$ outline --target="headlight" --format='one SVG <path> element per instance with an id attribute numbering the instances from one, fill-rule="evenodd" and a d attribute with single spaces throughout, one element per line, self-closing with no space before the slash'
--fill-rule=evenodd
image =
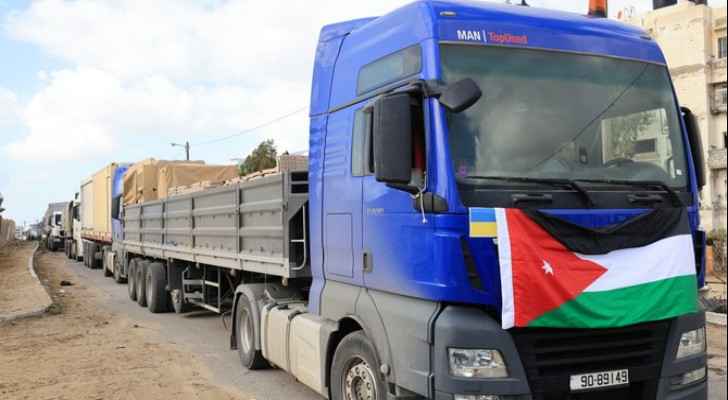
<path id="1" fill-rule="evenodd" d="M 676 359 L 681 359 L 690 356 L 706 352 L 706 346 L 705 327 L 699 329 L 687 332 L 682 334 L 676 356 Z"/>
<path id="2" fill-rule="evenodd" d="M 677 387 L 692 384 L 701 381 L 705 379 L 707 374 L 706 367 L 701 367 L 701 368 L 685 373 L 678 377 L 673 378 L 671 382 L 673 386 Z"/>
<path id="3" fill-rule="evenodd" d="M 449 348 L 449 354 L 450 372 L 453 376 L 467 378 L 503 378 L 508 376 L 506 364 L 499 350 L 463 349 Z"/>

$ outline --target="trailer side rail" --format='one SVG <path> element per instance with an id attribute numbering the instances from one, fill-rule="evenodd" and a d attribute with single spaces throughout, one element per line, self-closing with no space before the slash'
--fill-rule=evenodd
<path id="1" fill-rule="evenodd" d="M 285 172 L 250 181 L 201 191 L 145 203 L 126 206 L 124 212 L 124 249 L 128 253 L 163 259 L 173 259 L 288 278 L 310 277 L 306 208 L 308 185 L 306 172 Z"/>

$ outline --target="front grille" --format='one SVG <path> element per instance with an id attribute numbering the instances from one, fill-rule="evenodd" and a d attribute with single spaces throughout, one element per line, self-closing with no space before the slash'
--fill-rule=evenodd
<path id="1" fill-rule="evenodd" d="M 535 400 L 586 400 L 615 399 L 626 400 L 655 398 L 669 327 L 669 321 L 660 321 L 623 328 L 607 329 L 513 329 L 512 334 L 526 372 L 532 392 Z M 613 370 L 629 368 L 631 385 L 627 388 L 572 394 L 568 391 L 570 375 L 575 374 Z"/>

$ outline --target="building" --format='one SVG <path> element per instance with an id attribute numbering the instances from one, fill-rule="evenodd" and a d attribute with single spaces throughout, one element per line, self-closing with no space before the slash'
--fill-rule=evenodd
<path id="1" fill-rule="evenodd" d="M 705 5 L 703 1 L 655 1 L 655 9 L 643 15 L 633 15 L 629 12 L 620 13 L 619 19 L 642 27 L 659 43 L 665 55 L 676 89 L 680 104 L 691 109 L 698 118 L 706 154 L 707 183 L 701 196 L 701 216 L 706 229 L 726 228 L 726 141 L 726 105 L 727 101 L 726 88 L 726 7 L 716 8 Z"/>

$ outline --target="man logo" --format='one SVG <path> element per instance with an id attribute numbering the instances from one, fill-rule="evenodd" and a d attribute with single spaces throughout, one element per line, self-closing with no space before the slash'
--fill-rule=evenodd
<path id="1" fill-rule="evenodd" d="M 485 32 L 470 30 L 457 30 L 457 34 L 458 40 L 465 41 L 471 41 L 488 42 L 486 37 Z"/>

